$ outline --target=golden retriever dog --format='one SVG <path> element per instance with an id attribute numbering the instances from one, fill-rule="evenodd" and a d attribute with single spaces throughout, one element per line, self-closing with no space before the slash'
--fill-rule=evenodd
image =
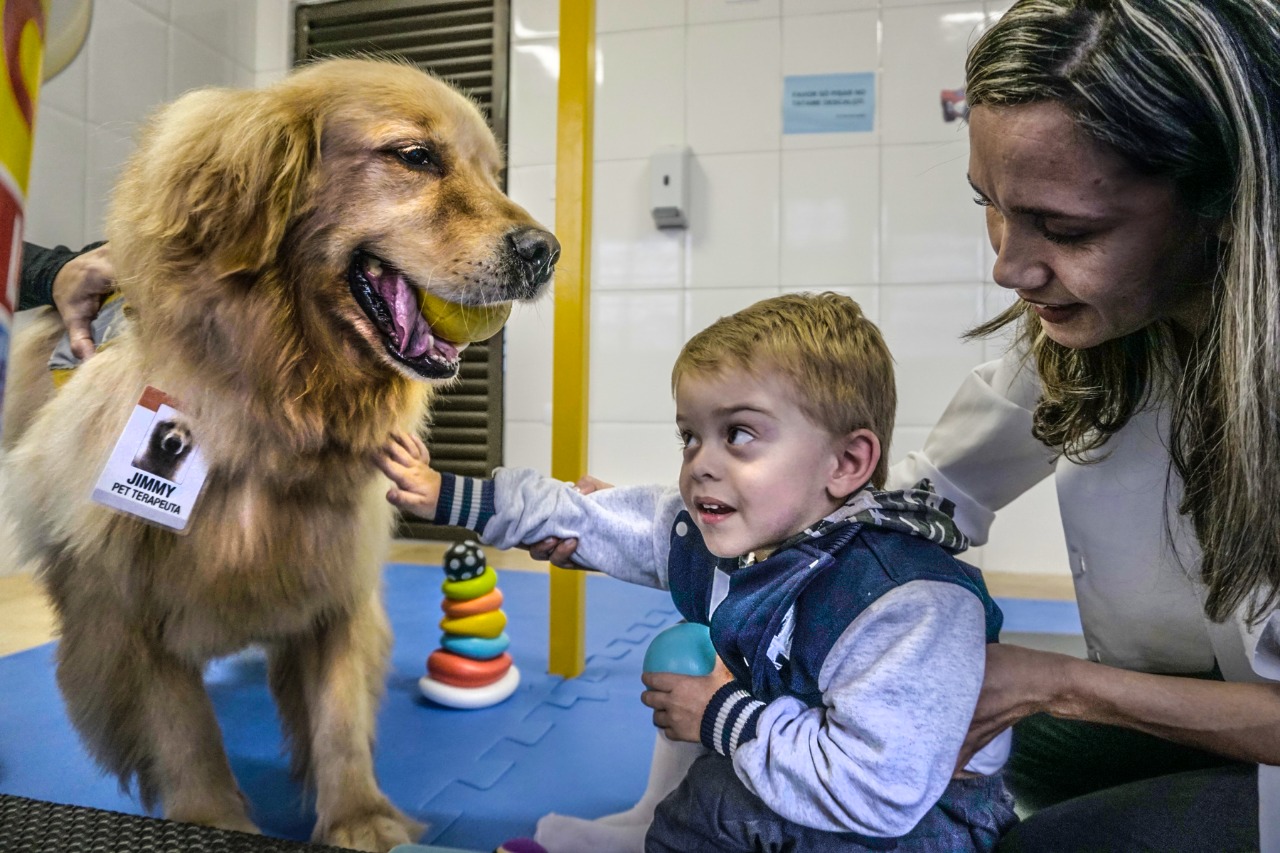
<path id="1" fill-rule="evenodd" d="M 417 838 L 423 828 L 389 803 L 373 773 L 374 722 L 389 655 L 389 628 L 380 597 L 380 572 L 394 517 L 372 457 L 393 430 L 420 428 L 434 385 L 455 378 L 464 343 L 439 335 L 419 305 L 425 294 L 454 305 L 485 306 L 534 299 L 544 291 L 559 253 L 558 242 L 500 190 L 501 153 L 475 104 L 447 85 L 403 63 L 338 58 L 314 64 L 263 90 L 197 90 L 160 109 L 147 125 L 112 199 L 107 234 L 127 313 L 124 331 L 56 391 L 35 370 L 14 370 L 14 411 L 34 413 L 10 423 L 5 469 L 26 559 L 34 559 L 60 619 L 57 678 L 72 720 L 93 757 L 171 819 L 255 832 L 229 763 L 201 676 L 204 663 L 257 643 L 268 649 L 270 685 L 292 753 L 293 768 L 316 792 L 316 841 L 378 852 Z M 90 493 L 145 386 L 157 387 L 176 402 L 209 473 L 184 535 L 92 503 Z M 15 346 L 15 358 L 48 358 L 57 317 L 34 322 Z"/>

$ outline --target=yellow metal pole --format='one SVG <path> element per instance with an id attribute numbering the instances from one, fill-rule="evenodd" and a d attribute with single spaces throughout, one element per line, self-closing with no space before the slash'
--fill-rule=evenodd
<path id="1" fill-rule="evenodd" d="M 563 248 L 555 278 L 554 364 L 551 474 L 558 479 L 575 482 L 587 469 L 590 244 L 595 66 L 595 0 L 560 0 L 560 20 L 555 233 Z M 568 678 L 581 674 L 585 660 L 585 578 L 583 572 L 550 568 L 549 672 Z"/>

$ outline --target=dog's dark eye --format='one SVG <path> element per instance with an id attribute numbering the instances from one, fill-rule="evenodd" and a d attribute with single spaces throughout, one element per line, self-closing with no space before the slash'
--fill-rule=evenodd
<path id="1" fill-rule="evenodd" d="M 404 163 L 416 169 L 440 169 L 441 165 L 437 156 L 430 148 L 420 145 L 411 145 L 393 150 L 394 154 Z"/>

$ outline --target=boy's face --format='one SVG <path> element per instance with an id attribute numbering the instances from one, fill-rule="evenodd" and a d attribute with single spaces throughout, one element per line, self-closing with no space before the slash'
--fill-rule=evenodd
<path id="1" fill-rule="evenodd" d="M 811 421 L 793 400 L 782 377 L 768 372 L 758 378 L 736 369 L 716 375 L 685 375 L 676 387 L 676 419 L 684 447 L 680 479 L 681 496 L 712 553 L 720 557 L 734 557 L 773 547 L 833 512 L 847 495 L 833 496 L 829 489 L 840 462 L 842 440 Z"/>

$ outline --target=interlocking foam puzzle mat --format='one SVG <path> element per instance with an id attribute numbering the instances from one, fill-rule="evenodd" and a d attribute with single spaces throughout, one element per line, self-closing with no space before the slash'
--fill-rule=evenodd
<path id="1" fill-rule="evenodd" d="M 499 572 L 513 656 L 523 678 L 515 694 L 499 705 L 480 710 L 452 710 L 428 703 L 416 689 L 428 654 L 438 647 L 442 572 L 438 567 L 392 564 L 386 570 L 386 603 L 395 634 L 392 665 L 379 717 L 376 768 L 383 790 L 402 810 L 431 825 L 421 843 L 489 852 L 509 838 L 532 835 L 537 818 L 551 811 L 591 818 L 631 807 L 644 789 L 654 736 L 649 710 L 639 702 L 643 653 L 654 634 L 680 619 L 668 594 L 596 576 L 587 577 L 587 665 L 581 677 L 567 680 L 547 674 L 547 575 L 527 572 Z M 142 815 L 140 804 L 94 767 L 68 722 L 54 681 L 53 644 L 0 659 L 0 793 Z M 260 827 L 268 835 L 301 840 L 308 839 L 315 815 L 302 790 L 290 778 L 274 708 L 266 686 L 263 653 L 252 650 L 211 664 L 205 675 L 235 772 Z M 1078 634 L 1074 603 L 1000 600 L 1008 629 Z"/>

